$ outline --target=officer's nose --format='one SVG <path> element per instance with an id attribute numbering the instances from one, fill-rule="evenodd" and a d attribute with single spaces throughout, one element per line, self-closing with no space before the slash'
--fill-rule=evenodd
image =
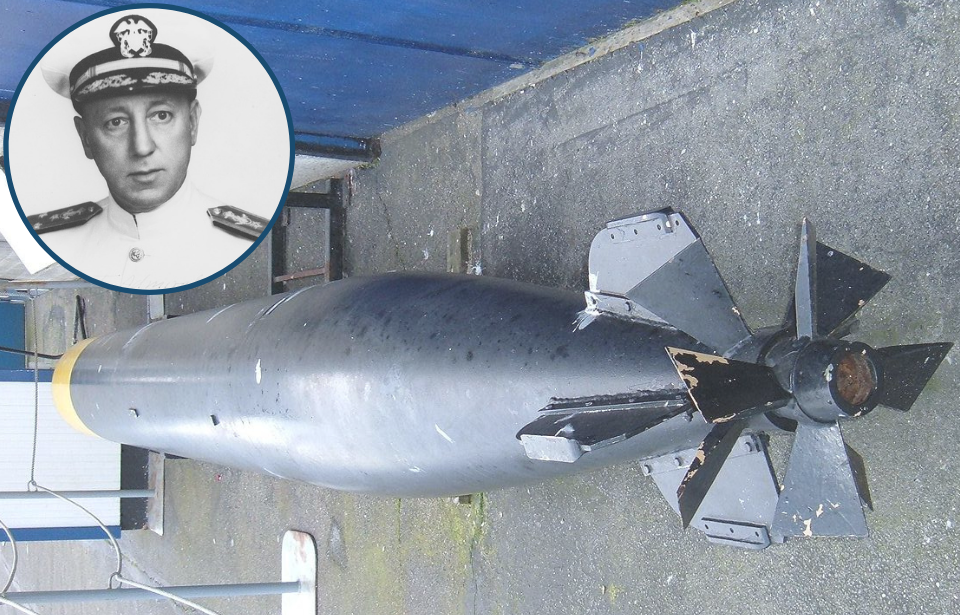
<path id="1" fill-rule="evenodd" d="M 147 156 L 153 152 L 156 146 L 150 130 L 144 118 L 133 121 L 131 125 L 130 137 L 131 141 L 130 145 L 133 153 L 139 157 L 143 157 Z"/>

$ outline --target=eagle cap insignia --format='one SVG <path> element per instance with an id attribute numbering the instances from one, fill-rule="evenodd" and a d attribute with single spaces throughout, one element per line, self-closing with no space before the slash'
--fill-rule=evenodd
<path id="1" fill-rule="evenodd" d="M 149 56 L 152 52 L 152 42 L 156 39 L 157 30 L 153 23 L 147 18 L 137 15 L 128 15 L 117 21 L 111 29 L 111 36 L 114 44 L 119 50 L 123 57 L 128 58 Z"/>

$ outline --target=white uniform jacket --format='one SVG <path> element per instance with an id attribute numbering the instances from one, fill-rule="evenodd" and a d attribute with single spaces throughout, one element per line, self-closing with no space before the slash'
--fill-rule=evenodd
<path id="1" fill-rule="evenodd" d="M 196 190 L 188 179 L 172 198 L 151 212 L 133 215 L 122 209 L 110 196 L 98 202 L 104 212 L 81 226 L 45 234 L 42 238 L 54 252 L 67 263 L 95 280 L 122 287 L 142 290 L 172 288 L 193 283 L 218 272 L 229 265 L 251 246 L 251 241 L 230 234 L 214 226 L 207 214 L 207 209 L 224 205 Z"/>

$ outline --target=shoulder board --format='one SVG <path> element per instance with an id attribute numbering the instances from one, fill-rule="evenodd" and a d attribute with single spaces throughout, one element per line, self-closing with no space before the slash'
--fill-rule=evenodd
<path id="1" fill-rule="evenodd" d="M 104 211 L 101 206 L 92 202 L 87 202 L 82 204 L 30 216 L 27 219 L 37 234 L 61 230 L 83 225 Z"/>
<path id="2" fill-rule="evenodd" d="M 267 226 L 270 220 L 255 215 L 233 206 L 219 206 L 207 210 L 208 215 L 215 226 L 228 233 L 252 240 L 256 240 Z"/>

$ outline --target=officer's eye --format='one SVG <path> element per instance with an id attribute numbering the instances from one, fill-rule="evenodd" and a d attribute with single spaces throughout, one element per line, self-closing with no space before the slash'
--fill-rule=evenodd
<path id="1" fill-rule="evenodd" d="M 110 118 L 112 119 L 107 120 L 106 125 L 109 129 L 114 129 L 122 127 L 126 122 L 125 118 L 120 117 Z"/>
<path id="2" fill-rule="evenodd" d="M 161 122 L 165 122 L 169 121 L 172 117 L 172 113 L 169 111 L 162 110 L 156 112 L 153 116 L 156 121 Z"/>

